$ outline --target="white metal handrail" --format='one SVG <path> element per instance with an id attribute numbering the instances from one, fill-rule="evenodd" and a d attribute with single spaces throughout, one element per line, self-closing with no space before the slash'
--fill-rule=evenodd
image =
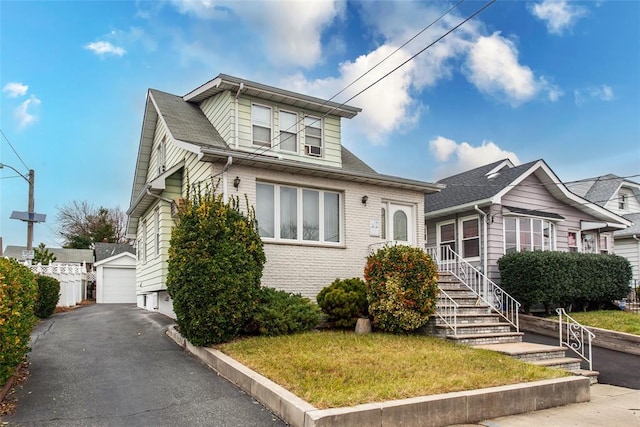
<path id="1" fill-rule="evenodd" d="M 589 370 L 592 370 L 592 341 L 595 336 L 592 332 L 568 315 L 563 308 L 557 308 L 556 311 L 559 316 L 559 338 L 560 346 L 565 346 L 573 351 L 583 359 L 589 363 Z"/>
<path id="2" fill-rule="evenodd" d="M 447 294 L 444 290 L 440 289 L 437 298 L 437 307 L 436 314 L 453 332 L 454 336 L 457 336 L 457 320 L 458 308 L 459 306 L 457 302 Z"/>
<path id="3" fill-rule="evenodd" d="M 440 271 L 448 272 L 455 276 L 464 285 L 468 288 L 486 304 L 492 308 L 519 332 L 519 314 L 520 303 L 512 297 L 485 275 L 459 255 L 448 246 L 442 246 L 438 248 L 436 247 L 425 248 L 427 252 L 436 263 Z"/>

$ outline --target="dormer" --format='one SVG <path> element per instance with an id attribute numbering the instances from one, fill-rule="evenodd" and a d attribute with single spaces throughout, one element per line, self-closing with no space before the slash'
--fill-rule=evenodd
<path id="1" fill-rule="evenodd" d="M 609 204 L 612 205 L 613 210 L 622 215 L 632 213 L 636 213 L 640 212 L 640 184 L 628 181 L 623 181 Z"/>
<path id="2" fill-rule="evenodd" d="M 247 152 L 327 166 L 342 167 L 341 144 L 341 118 L 353 118 L 362 110 L 360 109 L 234 77 L 221 74 L 212 80 L 184 96 L 184 101 L 197 105 L 220 134 L 229 148 Z"/>

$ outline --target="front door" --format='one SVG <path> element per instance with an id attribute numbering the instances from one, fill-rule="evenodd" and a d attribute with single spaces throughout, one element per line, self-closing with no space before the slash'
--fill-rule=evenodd
<path id="1" fill-rule="evenodd" d="M 386 226 L 385 238 L 400 244 L 413 245 L 415 244 L 414 219 L 414 210 L 412 206 L 389 203 L 385 203 L 383 206 L 383 220 Z"/>

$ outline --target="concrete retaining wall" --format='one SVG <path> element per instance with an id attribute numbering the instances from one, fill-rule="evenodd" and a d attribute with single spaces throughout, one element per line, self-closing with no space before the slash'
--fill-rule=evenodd
<path id="1" fill-rule="evenodd" d="M 195 347 L 183 338 L 172 325 L 166 333 L 177 343 L 201 359 L 220 374 L 256 399 L 292 427 L 318 427 L 374 426 L 432 427 L 469 423 L 576 403 L 586 402 L 590 400 L 589 378 L 577 376 L 475 390 L 420 397 L 341 408 L 318 409 L 277 384 L 239 363 L 217 350 L 211 348 Z"/>
<path id="2" fill-rule="evenodd" d="M 636 355 L 640 355 L 640 336 L 631 334 L 618 332 L 592 327 L 586 327 L 596 336 L 591 343 L 595 346 L 623 352 Z M 535 333 L 542 335 L 558 338 L 559 334 L 558 329 L 560 324 L 557 320 L 520 314 L 519 319 L 519 325 L 521 330 Z"/>

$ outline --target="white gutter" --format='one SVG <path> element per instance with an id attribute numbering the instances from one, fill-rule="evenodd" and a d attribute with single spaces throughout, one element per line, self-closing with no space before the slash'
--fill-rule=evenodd
<path id="1" fill-rule="evenodd" d="M 223 199 L 224 203 L 227 203 L 228 199 L 228 192 L 227 185 L 228 187 L 227 176 L 227 171 L 230 166 L 231 166 L 233 159 L 231 156 L 228 156 L 227 161 L 224 167 L 222 172 L 223 190 Z"/>
<path id="2" fill-rule="evenodd" d="M 245 85 L 241 82 L 239 86 L 238 90 L 235 96 L 235 121 L 234 140 L 235 149 L 239 149 L 239 138 L 238 134 L 239 130 L 238 117 L 239 113 L 238 112 L 238 98 L 240 93 L 243 89 Z"/>
<path id="3" fill-rule="evenodd" d="M 146 194 L 148 194 L 148 195 L 163 201 L 173 204 L 173 200 L 157 195 L 151 192 L 149 188 L 146 189 Z"/>
<path id="4" fill-rule="evenodd" d="M 478 207 L 477 203 L 474 208 L 477 212 L 483 216 L 483 255 L 482 253 L 483 272 L 485 277 L 484 282 L 484 297 L 488 299 L 488 291 L 487 286 L 486 277 L 488 277 L 488 262 L 487 251 L 488 247 L 487 228 L 488 230 L 487 221 L 488 215 Z"/>

